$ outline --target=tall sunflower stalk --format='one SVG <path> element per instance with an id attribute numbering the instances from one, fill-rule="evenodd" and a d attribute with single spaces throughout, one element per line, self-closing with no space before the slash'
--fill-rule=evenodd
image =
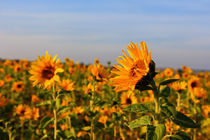
<path id="1" fill-rule="evenodd" d="M 43 88 L 48 90 L 52 92 L 51 100 L 53 100 L 53 106 L 54 124 L 54 139 L 56 140 L 57 138 L 57 111 L 56 113 L 57 105 L 56 84 L 56 82 L 59 82 L 60 80 L 58 73 L 60 73 L 64 71 L 61 67 L 60 69 L 60 61 L 58 58 L 55 62 L 57 55 L 52 58 L 51 57 L 46 51 L 45 56 L 39 57 L 37 58 L 39 59 L 34 61 L 29 72 L 30 72 L 31 76 L 29 79 L 32 81 L 33 81 L 33 86 L 34 86 L 38 85 L 41 89 L 42 86 Z"/>

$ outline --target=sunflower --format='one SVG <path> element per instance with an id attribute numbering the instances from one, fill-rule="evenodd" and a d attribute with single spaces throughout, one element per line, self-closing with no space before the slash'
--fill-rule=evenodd
<path id="1" fill-rule="evenodd" d="M 187 73 L 192 73 L 193 71 L 188 67 L 184 65 L 183 64 L 182 69 L 183 71 Z"/>
<path id="2" fill-rule="evenodd" d="M 31 118 L 34 120 L 38 120 L 39 116 L 39 108 L 37 108 L 33 107 L 31 114 Z"/>
<path id="3" fill-rule="evenodd" d="M 14 82 L 12 86 L 12 91 L 15 92 L 21 92 L 22 91 L 24 87 L 24 83 L 21 81 L 17 81 L 19 82 Z"/>
<path id="4" fill-rule="evenodd" d="M 187 79 L 191 76 L 187 73 L 185 72 L 183 73 L 182 74 L 182 78 Z"/>
<path id="5" fill-rule="evenodd" d="M 36 95 L 32 95 L 31 101 L 32 103 L 36 103 L 40 102 L 40 100 L 38 96 Z"/>
<path id="6" fill-rule="evenodd" d="M 191 93 L 193 93 L 194 88 L 202 86 L 201 85 L 199 78 L 195 76 L 192 76 L 190 80 L 188 82 L 188 88 Z"/>
<path id="7" fill-rule="evenodd" d="M 0 92 L 0 107 L 3 107 L 7 105 L 8 100 L 3 96 L 2 95 Z"/>
<path id="8" fill-rule="evenodd" d="M 200 87 L 196 87 L 195 89 L 194 87 L 194 95 L 198 98 L 206 98 L 208 95 L 205 89 L 204 89 Z"/>
<path id="9" fill-rule="evenodd" d="M 179 92 L 180 93 L 187 88 L 187 83 L 184 81 L 180 82 L 175 82 L 169 85 L 171 88 Z"/>
<path id="10" fill-rule="evenodd" d="M 68 79 L 63 79 L 59 84 L 59 86 L 63 88 L 64 90 L 69 91 L 73 91 L 74 89 L 74 83 L 76 83 Z"/>
<path id="11" fill-rule="evenodd" d="M 173 69 L 171 68 L 166 68 L 164 71 L 164 73 L 166 77 L 170 77 L 173 76 Z"/>
<path id="12" fill-rule="evenodd" d="M 155 75 L 153 72 L 150 77 L 150 71 L 153 70 L 154 70 L 154 63 L 151 59 L 151 51 L 148 52 L 146 42 L 143 43 L 143 42 L 144 41 L 140 42 L 141 49 L 138 47 L 137 42 L 135 45 L 132 41 L 127 47 L 127 50 L 130 56 L 128 56 L 122 49 L 122 54 L 123 52 L 124 56 L 119 56 L 119 58 L 117 58 L 117 63 L 121 64 L 119 65 L 114 65 L 115 70 L 114 68 L 112 71 L 112 73 L 116 74 L 117 76 L 113 78 L 112 79 L 113 86 L 117 87 L 116 88 L 116 91 L 121 91 L 131 89 L 133 90 L 136 86 L 136 85 L 140 85 L 144 86 L 148 84 L 147 80 L 153 78 Z"/>
<path id="13" fill-rule="evenodd" d="M 9 82 L 14 79 L 9 75 L 6 75 L 5 77 L 5 81 L 8 82 Z"/>
<path id="14" fill-rule="evenodd" d="M 95 58 L 94 61 L 95 64 L 99 64 L 100 62 L 98 58 Z"/>
<path id="15" fill-rule="evenodd" d="M 2 87 L 3 86 L 5 82 L 2 80 L 0 80 L 0 87 Z"/>
<path id="16" fill-rule="evenodd" d="M 20 72 L 22 70 L 20 65 L 16 64 L 18 65 L 15 65 L 14 70 L 14 72 Z"/>
<path id="17" fill-rule="evenodd" d="M 29 71 L 32 76 L 30 78 L 31 81 L 33 81 L 33 86 L 39 85 L 39 87 L 41 87 L 49 89 L 56 83 L 54 82 L 59 82 L 60 80 L 59 76 L 57 75 L 59 72 L 63 72 L 63 70 L 64 69 L 60 68 L 60 61 L 58 58 L 55 62 L 57 55 L 52 58 L 51 59 L 51 55 L 47 54 L 49 53 L 47 52 L 46 51 L 45 56 L 39 57 L 37 58 L 39 59 L 32 63 L 31 70 Z"/>
<path id="18" fill-rule="evenodd" d="M 101 115 L 103 116 L 100 116 L 98 122 L 103 123 L 101 124 L 105 124 L 107 122 L 108 118 L 109 117 L 105 115 Z"/>
<path id="19" fill-rule="evenodd" d="M 60 126 L 61 130 L 63 131 L 68 129 L 68 125 L 67 124 L 63 124 L 61 125 Z"/>
<path id="20" fill-rule="evenodd" d="M 108 74 L 107 73 L 106 69 L 100 64 L 93 64 L 95 65 L 90 65 L 89 68 L 90 71 L 96 80 L 96 81 L 104 83 L 107 79 Z"/>
<path id="21" fill-rule="evenodd" d="M 132 104 L 136 104 L 138 102 L 136 97 L 133 92 L 128 92 L 130 93 L 125 92 L 123 93 L 122 93 L 121 97 L 121 101 L 122 107 L 125 107 Z"/>
<path id="22" fill-rule="evenodd" d="M 20 120 L 29 119 L 31 118 L 31 110 L 29 106 L 27 105 L 19 104 L 21 105 L 19 105 L 15 108 L 16 112 L 16 114 L 20 115 L 19 116 Z"/>

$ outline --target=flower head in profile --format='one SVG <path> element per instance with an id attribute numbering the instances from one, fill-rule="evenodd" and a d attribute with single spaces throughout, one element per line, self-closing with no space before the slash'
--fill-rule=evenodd
<path id="1" fill-rule="evenodd" d="M 146 42 L 141 41 L 140 44 L 141 50 L 138 46 L 138 45 L 131 42 L 130 43 L 127 47 L 127 49 L 129 56 L 122 50 L 122 54 L 123 52 L 124 56 L 119 56 L 119 58 L 117 58 L 117 63 L 121 65 L 114 65 L 115 70 L 114 68 L 112 71 L 112 73 L 116 74 L 116 77 L 112 78 L 113 86 L 117 87 L 116 88 L 116 91 L 121 91 L 125 90 L 132 89 L 136 88 L 141 90 L 141 88 L 148 84 L 149 84 L 149 82 L 155 75 L 154 68 L 155 70 L 155 65 L 153 61 L 151 59 L 151 51 L 148 51 L 146 43 Z"/>
<path id="2" fill-rule="evenodd" d="M 175 90 L 180 93 L 186 89 L 187 87 L 187 83 L 184 81 L 180 82 L 175 82 L 170 84 L 169 86 Z"/>
<path id="3" fill-rule="evenodd" d="M 63 70 L 64 69 L 60 68 L 60 60 L 58 59 L 56 60 L 57 55 L 52 58 L 51 55 L 47 54 L 49 53 L 47 52 L 46 51 L 45 56 L 39 57 L 37 58 L 39 59 L 34 61 L 31 67 L 31 70 L 29 71 L 31 75 L 30 80 L 33 81 L 33 86 L 39 85 L 39 87 L 43 87 L 49 89 L 56 83 L 54 82 L 59 82 L 60 80 L 59 76 L 57 75 L 59 72 L 63 72 Z"/>

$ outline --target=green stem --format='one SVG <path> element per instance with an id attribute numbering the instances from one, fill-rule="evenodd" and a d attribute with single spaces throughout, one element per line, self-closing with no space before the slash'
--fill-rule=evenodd
<path id="1" fill-rule="evenodd" d="M 55 87 L 53 84 L 53 101 L 55 104 L 54 109 L 53 107 L 54 121 L 54 140 L 58 139 L 57 138 L 57 118 L 56 105 L 56 94 Z"/>
<path id="2" fill-rule="evenodd" d="M 24 122 L 21 122 L 21 135 L 20 140 L 24 140 Z"/>
<path id="3" fill-rule="evenodd" d="M 195 127 L 193 130 L 193 140 L 196 140 L 196 134 L 197 132 Z M 196 103 L 194 101 L 194 113 L 195 119 L 196 121 L 196 116 L 197 112 L 196 107 Z"/>
<path id="4" fill-rule="evenodd" d="M 156 85 L 154 81 L 153 79 L 151 84 L 153 89 L 154 95 L 155 111 L 155 112 L 158 116 L 160 114 L 160 110 L 159 101 L 159 90 Z"/>
<path id="5" fill-rule="evenodd" d="M 93 111 L 93 107 L 95 92 L 95 85 L 93 81 L 93 91 L 91 96 L 90 105 L 90 109 L 92 113 Z M 94 118 L 92 118 L 91 121 L 91 133 L 90 140 L 95 140 L 94 127 Z"/>
<path id="6" fill-rule="evenodd" d="M 180 93 L 177 92 L 177 109 L 179 112 L 180 108 L 180 102 L 181 98 Z"/>

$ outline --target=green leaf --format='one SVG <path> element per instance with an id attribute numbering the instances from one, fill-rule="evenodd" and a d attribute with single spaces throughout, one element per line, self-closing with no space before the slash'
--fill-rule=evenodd
<path id="1" fill-rule="evenodd" d="M 159 86 L 162 85 L 167 85 L 174 82 L 178 81 L 180 79 L 168 79 L 170 80 L 166 80 L 160 83 Z"/>
<path id="2" fill-rule="evenodd" d="M 166 87 L 161 88 L 159 95 L 159 97 L 168 97 L 170 94 L 170 89 L 167 85 Z"/>
<path id="3" fill-rule="evenodd" d="M 164 135 L 165 135 L 166 131 L 165 125 L 163 124 L 158 124 L 155 129 L 155 133 L 157 137 L 156 140 L 161 140 Z"/>
<path id="4" fill-rule="evenodd" d="M 51 103 L 51 101 L 44 101 L 38 104 L 36 104 L 37 108 L 39 106 L 50 105 Z"/>
<path id="5" fill-rule="evenodd" d="M 177 113 L 176 108 L 173 104 L 169 103 L 166 103 L 162 105 L 161 108 L 161 112 L 165 114 L 168 118 L 172 116 L 176 116 Z"/>
<path id="6" fill-rule="evenodd" d="M 171 118 L 174 123 L 183 127 L 190 128 L 197 128 L 201 126 L 193 121 L 193 120 L 182 113 L 177 111 L 177 114 L 173 117 Z"/>
<path id="7" fill-rule="evenodd" d="M 151 125 L 149 124 L 151 124 L 153 119 L 152 118 L 151 116 L 142 116 L 142 117 L 135 120 L 131 122 L 129 122 L 128 127 L 134 129 L 132 128 L 137 128 L 141 126 Z"/>
<path id="8" fill-rule="evenodd" d="M 155 126 L 149 125 L 147 127 L 146 140 L 156 140 L 155 130 Z"/>
<path id="9" fill-rule="evenodd" d="M 65 106 L 61 106 L 63 107 L 59 108 L 57 114 L 60 115 L 62 113 L 67 111 L 73 107 Z"/>
<path id="10" fill-rule="evenodd" d="M 191 139 L 189 135 L 182 131 L 178 131 L 177 133 L 171 136 L 170 135 L 170 140 L 190 140 Z"/>
<path id="11" fill-rule="evenodd" d="M 166 132 L 166 128 L 165 128 L 164 124 L 159 124 L 155 127 L 156 126 L 150 126 L 152 125 L 147 126 L 146 140 L 161 140 L 164 136 Z"/>
<path id="12" fill-rule="evenodd" d="M 40 128 L 43 129 L 48 126 L 52 121 L 53 123 L 54 118 L 52 118 L 48 116 L 47 116 L 43 118 L 40 123 Z"/>
<path id="13" fill-rule="evenodd" d="M 132 104 L 123 109 L 123 111 L 131 112 L 140 113 L 151 112 L 151 108 L 150 110 L 147 105 L 140 103 L 136 104 Z"/>

